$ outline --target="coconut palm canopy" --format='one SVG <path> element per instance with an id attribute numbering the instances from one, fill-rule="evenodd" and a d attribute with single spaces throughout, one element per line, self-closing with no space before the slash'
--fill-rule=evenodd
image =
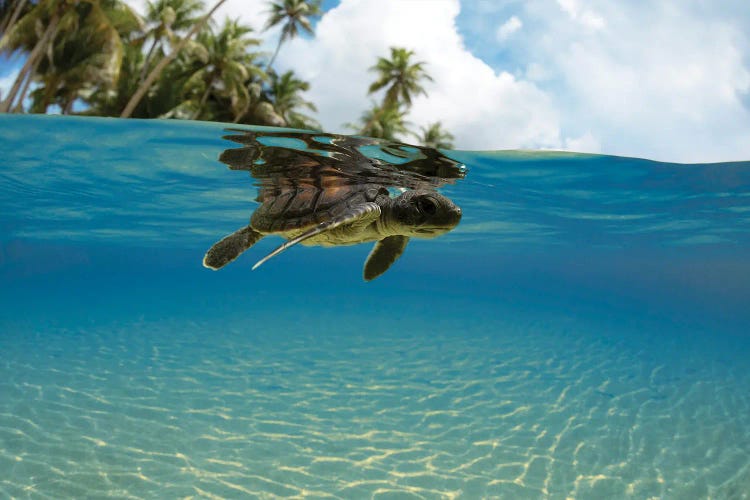
<path id="1" fill-rule="evenodd" d="M 398 47 L 390 47 L 390 59 L 381 56 L 371 70 L 377 73 L 377 79 L 369 88 L 369 93 L 373 93 L 387 87 L 383 106 L 391 106 L 401 102 L 407 106 L 411 105 L 413 97 L 419 94 L 427 94 L 420 82 L 432 79 L 425 69 L 425 62 L 412 62 L 413 51 Z"/>
<path id="2" fill-rule="evenodd" d="M 275 51 L 271 59 L 268 64 L 268 69 L 272 66 L 284 41 L 292 39 L 299 35 L 301 31 L 311 35 L 314 33 L 312 25 L 312 19 L 318 17 L 322 13 L 320 7 L 320 0 L 280 0 L 270 3 L 269 19 L 266 24 L 266 30 L 281 24 L 282 28 L 281 34 Z"/>
<path id="3" fill-rule="evenodd" d="M 373 103 L 371 108 L 363 113 L 358 124 L 348 124 L 347 126 L 361 135 L 389 140 L 393 141 L 407 134 L 408 132 L 404 107 L 398 106 L 384 106 Z"/>
<path id="4" fill-rule="evenodd" d="M 415 134 L 419 141 L 422 145 L 436 149 L 451 149 L 454 147 L 453 143 L 454 137 L 451 133 L 444 130 L 440 122 L 435 122 L 426 127 L 420 127 L 420 134 Z"/>
<path id="5" fill-rule="evenodd" d="M 283 43 L 302 34 L 314 36 L 314 22 L 322 13 L 320 0 L 275 0 L 267 4 L 265 30 L 280 26 L 275 52 L 269 56 L 258 49 L 262 41 L 252 29 L 236 20 L 215 21 L 213 14 L 226 0 L 214 1 L 208 4 L 202 0 L 148 0 L 143 17 L 121 0 L 0 0 L 0 53 L 23 61 L 21 69 L 8 92 L 0 97 L 0 111 L 45 113 L 53 111 L 70 114 L 148 118 L 181 118 L 314 129 L 321 128 L 314 115 L 318 108 L 305 96 L 311 85 L 290 67 L 278 73 L 272 67 Z M 417 136 L 407 128 L 407 118 L 413 97 L 426 93 L 423 83 L 431 80 L 425 63 L 417 61 L 414 51 L 392 46 L 389 57 L 380 57 L 372 68 L 377 76 L 368 93 L 386 90 L 383 99 L 362 115 L 359 124 L 349 126 L 359 134 L 392 139 Z M 444 148 L 452 137 L 436 124 L 424 130 L 422 139 Z"/>

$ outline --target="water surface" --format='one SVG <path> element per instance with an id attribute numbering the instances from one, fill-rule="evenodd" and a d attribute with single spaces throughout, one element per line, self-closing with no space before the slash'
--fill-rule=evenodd
<path id="1" fill-rule="evenodd" d="M 202 254 L 219 238 L 246 224 L 256 205 L 252 178 L 217 161 L 222 151 L 235 147 L 220 124 L 3 115 L 0 119 L 0 472 L 0 496 L 40 498 L 121 497 L 538 498 L 746 498 L 750 489 L 750 223 L 750 164 L 678 165 L 607 156 L 518 152 L 445 152 L 468 167 L 466 178 L 439 188 L 464 210 L 460 226 L 437 240 L 414 240 L 390 271 L 369 284 L 360 275 L 370 245 L 327 249 L 293 247 L 252 272 L 251 265 L 281 242 L 267 237 L 220 272 L 201 267 Z"/>

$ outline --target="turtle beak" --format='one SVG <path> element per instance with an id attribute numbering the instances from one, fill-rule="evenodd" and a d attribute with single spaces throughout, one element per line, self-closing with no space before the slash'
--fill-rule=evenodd
<path id="1" fill-rule="evenodd" d="M 462 212 L 460 208 L 454 205 L 453 205 L 441 211 L 439 220 L 432 221 L 429 225 L 426 225 L 416 229 L 416 233 L 428 238 L 440 235 L 450 231 L 458 225 L 462 217 Z"/>
<path id="2" fill-rule="evenodd" d="M 462 217 L 462 211 L 460 207 L 454 205 L 451 210 L 448 211 L 447 218 L 451 226 L 457 226 L 460 221 Z"/>

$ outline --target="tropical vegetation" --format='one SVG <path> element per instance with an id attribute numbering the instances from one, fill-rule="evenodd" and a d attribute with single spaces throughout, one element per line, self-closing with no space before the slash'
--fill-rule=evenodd
<path id="1" fill-rule="evenodd" d="M 143 17 L 133 10 L 124 0 L 0 0 L 0 57 L 22 59 L 22 67 L 6 95 L 0 95 L 0 112 L 76 114 L 125 117 L 191 119 L 314 129 L 321 129 L 315 118 L 316 106 L 304 96 L 311 86 L 290 68 L 278 73 L 273 66 L 284 43 L 300 35 L 314 36 L 314 21 L 322 15 L 320 0 L 275 0 L 269 3 L 264 29 L 281 28 L 278 41 L 271 57 L 260 51 L 261 34 L 235 20 L 226 20 L 220 24 L 213 19 L 214 13 L 226 0 L 213 1 L 209 6 L 202 0 L 148 0 Z M 388 139 L 402 139 L 411 134 L 426 146 L 452 148 L 452 137 L 438 122 L 422 129 L 420 133 L 410 132 L 406 118 L 415 96 L 427 94 L 424 84 L 431 80 L 425 62 L 414 61 L 414 51 L 393 46 L 388 57 L 379 57 L 372 69 L 376 79 L 367 90 L 370 95 L 382 94 L 351 128 L 358 134 Z"/>

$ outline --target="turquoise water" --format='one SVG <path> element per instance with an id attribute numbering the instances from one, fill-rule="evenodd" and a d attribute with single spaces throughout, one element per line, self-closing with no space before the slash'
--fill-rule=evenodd
<path id="1" fill-rule="evenodd" d="M 18 116 L 0 116 L 0 497 L 39 498 L 239 498 L 244 497 L 429 498 L 749 498 L 750 471 L 750 164 L 678 165 L 607 156 L 510 152 L 446 152 L 467 167 L 466 177 L 440 189 L 464 210 L 459 227 L 435 240 L 415 240 L 387 273 L 371 283 L 362 282 L 362 266 L 371 246 L 291 248 L 252 272 L 251 265 L 281 242 L 269 236 L 224 269 L 213 273 L 200 265 L 205 252 L 216 240 L 246 224 L 257 204 L 250 174 L 231 170 L 216 159 L 229 147 L 222 124 Z"/>

